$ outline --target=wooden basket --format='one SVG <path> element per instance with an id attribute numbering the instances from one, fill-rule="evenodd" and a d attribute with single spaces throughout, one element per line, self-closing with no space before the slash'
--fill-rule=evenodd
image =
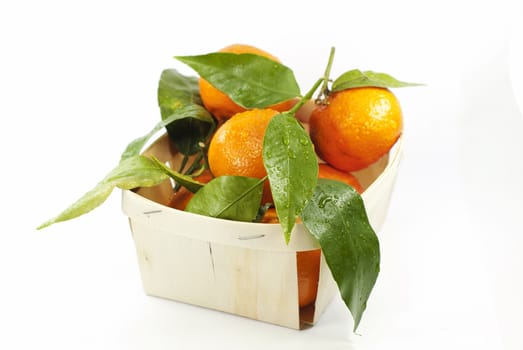
<path id="1" fill-rule="evenodd" d="M 316 302 L 312 305 L 299 309 L 296 252 L 318 249 L 319 245 L 301 223 L 296 225 L 289 244 L 285 244 L 280 224 L 248 223 L 212 218 L 181 211 L 166 206 L 172 194 L 172 182 L 166 181 L 158 186 L 123 192 L 122 205 L 124 213 L 128 216 L 135 244 L 143 286 L 146 294 L 218 310 L 300 330 L 305 324 L 315 324 L 338 290 L 322 255 Z M 355 173 L 365 189 L 363 197 L 371 224 L 378 232 L 385 218 L 400 161 L 401 137 L 389 154 L 369 168 Z M 167 136 L 163 134 L 146 152 L 173 166 L 179 162 L 179 155 L 171 145 Z"/>

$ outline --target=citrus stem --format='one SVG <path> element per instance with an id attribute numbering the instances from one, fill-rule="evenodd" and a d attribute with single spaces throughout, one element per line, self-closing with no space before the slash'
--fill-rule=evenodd
<path id="1" fill-rule="evenodd" d="M 321 84 L 323 82 L 323 78 L 319 78 L 310 90 L 301 98 L 299 102 L 294 105 L 294 106 L 287 112 L 292 114 L 296 113 L 298 109 L 302 107 L 307 101 L 311 99 L 317 89 Z"/>
<path id="2" fill-rule="evenodd" d="M 268 175 L 266 175 L 257 182 L 251 187 L 244 192 L 233 201 L 231 202 L 216 214 L 213 216 L 218 217 L 235 204 L 244 198 L 261 184 L 268 179 Z"/>
<path id="3" fill-rule="evenodd" d="M 189 157 L 186 155 L 184 155 L 180 165 L 179 168 L 178 172 L 181 173 L 183 173 L 183 170 L 187 164 Z"/>
<path id="4" fill-rule="evenodd" d="M 204 157 L 204 155 L 202 151 L 194 160 L 193 162 L 188 169 L 184 174 L 186 175 L 190 175 L 200 167 L 201 169 L 201 161 Z M 188 156 L 184 156 L 183 160 L 181 161 L 184 162 L 185 160 L 185 164 L 181 168 L 179 172 L 183 174 L 182 170 L 185 168 L 187 161 L 189 158 Z M 183 186 L 178 183 L 175 183 L 174 190 L 174 192 L 176 192 Z"/>
<path id="5" fill-rule="evenodd" d="M 307 101 L 311 99 L 320 84 L 324 83 L 321 88 L 319 96 L 317 100 L 322 100 L 322 97 L 328 95 L 329 91 L 328 84 L 333 61 L 335 52 L 335 47 L 331 47 L 328 63 L 323 76 L 319 79 L 307 93 L 307 94 L 302 97 L 299 102 L 292 107 L 289 111 L 289 113 L 293 114 L 297 112 Z"/>
<path id="6" fill-rule="evenodd" d="M 201 154 L 200 152 L 197 157 L 196 157 L 191 165 L 185 174 L 186 175 L 190 175 L 199 168 L 201 168 L 201 162 L 204 157 L 204 154 L 202 150 Z"/>
<path id="7" fill-rule="evenodd" d="M 333 61 L 335 52 L 335 47 L 331 47 L 328 63 L 324 73 L 323 79 L 323 83 L 321 91 L 322 94 L 327 94 L 329 90 L 328 88 L 328 84 Z"/>

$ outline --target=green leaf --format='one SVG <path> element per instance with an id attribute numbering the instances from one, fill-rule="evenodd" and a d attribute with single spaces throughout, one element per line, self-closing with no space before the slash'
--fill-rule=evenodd
<path id="1" fill-rule="evenodd" d="M 180 56 L 174 57 L 192 68 L 202 77 L 208 81 L 215 87 L 223 92 L 239 105 L 246 108 L 262 108 L 300 96 L 300 90 L 295 78 L 293 71 L 289 68 L 279 63 L 265 57 L 253 54 L 217 53 L 211 53 L 206 55 L 188 56 Z"/>
<path id="2" fill-rule="evenodd" d="M 177 119 L 181 118 L 176 112 L 167 118 L 157 123 L 153 129 L 145 135 L 134 140 L 130 143 L 128 145 L 122 154 L 120 160 L 121 161 L 125 160 L 125 159 L 139 155 L 145 145 L 157 132 L 161 130 L 169 124 Z"/>
<path id="3" fill-rule="evenodd" d="M 187 204 L 186 211 L 198 214 L 214 217 L 233 220 L 250 222 L 255 220 L 260 205 L 263 188 L 263 179 L 238 176 L 220 176 L 212 180 L 199 190 Z"/>
<path id="4" fill-rule="evenodd" d="M 56 223 L 72 219 L 87 213 L 99 206 L 107 199 L 115 187 L 123 189 L 131 189 L 142 186 L 147 187 L 155 185 L 161 182 L 167 178 L 167 174 L 150 159 L 139 155 L 127 158 L 121 162 L 100 182 L 91 190 L 54 218 L 40 225 L 38 229 L 44 228 Z"/>
<path id="5" fill-rule="evenodd" d="M 198 77 L 189 77 L 183 75 L 174 69 L 167 69 L 162 72 L 159 83 L 157 95 L 162 117 L 164 119 L 171 115 L 176 109 L 192 104 L 202 105 L 201 99 L 199 94 Z"/>
<path id="6" fill-rule="evenodd" d="M 173 69 L 167 69 L 162 72 L 159 83 L 158 90 L 158 103 L 160 108 L 162 120 L 170 120 L 170 122 L 165 124 L 170 138 L 182 155 L 193 155 L 201 149 L 199 144 L 206 141 L 215 128 L 215 121 L 209 113 L 202 105 L 201 99 L 199 93 L 198 78 L 185 76 Z"/>
<path id="7" fill-rule="evenodd" d="M 313 194 L 318 176 L 318 164 L 311 140 L 306 132 L 296 119 L 291 114 L 283 113 L 272 118 L 266 130 L 263 147 L 263 160 L 268 176 L 277 213 L 284 232 L 284 236 L 287 243 L 289 242 L 291 233 L 297 217 Z"/>
<path id="8" fill-rule="evenodd" d="M 57 216 L 38 227 L 40 229 L 56 223 L 74 218 L 89 212 L 103 203 L 115 187 L 130 189 L 143 186 L 152 186 L 166 179 L 168 174 L 164 166 L 160 166 L 152 160 L 139 155 L 147 142 L 159 131 L 165 127 L 174 135 L 176 145 L 181 153 L 188 155 L 193 154 L 201 149 L 198 143 L 206 141 L 215 128 L 215 122 L 211 115 L 202 107 L 196 77 L 186 77 L 173 70 L 165 70 L 161 77 L 158 90 L 158 100 L 162 113 L 162 120 L 147 134 L 132 141 L 126 148 L 122 154 L 118 166 L 109 173 L 106 178 L 99 183 L 94 188 Z M 189 186 L 196 186 L 196 182 L 187 181 Z"/>
<path id="9" fill-rule="evenodd" d="M 204 186 L 205 184 L 199 182 L 195 180 L 190 176 L 182 174 L 172 169 L 162 162 L 154 156 L 150 158 L 168 175 L 173 179 L 174 179 L 176 183 L 186 188 L 190 191 L 194 193 Z"/>
<path id="10" fill-rule="evenodd" d="M 158 167 L 156 163 L 146 156 L 139 155 L 126 159 L 115 167 L 101 182 L 126 190 L 133 189 L 139 187 L 151 187 L 161 182 L 167 178 L 167 175 L 162 168 Z"/>
<path id="11" fill-rule="evenodd" d="M 359 195 L 352 187 L 340 182 L 333 180 L 320 179 L 312 199 L 302 212 L 302 219 L 304 224 L 309 231 L 319 242 L 327 263 L 340 291 L 342 298 L 352 314 L 354 321 L 354 331 L 356 330 L 360 322 L 369 297 L 379 273 L 380 256 L 379 241 L 368 220 L 363 201 Z"/>
<path id="12" fill-rule="evenodd" d="M 211 115 L 202 107 L 198 89 L 197 78 L 193 77 L 186 77 L 180 74 L 176 70 L 170 69 L 162 72 L 158 90 L 158 100 L 161 110 L 162 120 L 147 134 L 132 141 L 126 148 L 121 156 L 121 160 L 140 154 L 146 143 L 158 132 L 166 127 L 171 138 L 180 152 L 185 155 L 191 155 L 195 153 L 200 149 L 198 144 L 206 139 L 215 130 L 215 122 Z"/>
<path id="13" fill-rule="evenodd" d="M 175 118 L 172 122 L 167 125 L 167 130 L 171 140 L 181 154 L 190 156 L 202 150 L 201 143 L 205 144 L 208 139 L 215 129 L 215 122 L 213 118 L 205 108 L 204 107 L 194 104 L 181 107 L 173 112 L 167 119 Z"/>
<path id="14" fill-rule="evenodd" d="M 403 82 L 398 80 L 387 74 L 370 71 L 362 71 L 357 69 L 353 69 L 343 74 L 334 81 L 332 85 L 332 91 L 334 92 L 352 88 L 369 86 L 387 88 L 395 88 L 413 86 L 418 86 L 423 84 Z"/>

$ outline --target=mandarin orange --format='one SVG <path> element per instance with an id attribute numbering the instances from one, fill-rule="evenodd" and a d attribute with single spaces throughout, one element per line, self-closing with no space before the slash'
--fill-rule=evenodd
<path id="1" fill-rule="evenodd" d="M 242 176 L 258 178 L 264 178 L 267 174 L 263 161 L 262 154 L 265 131 L 272 117 L 280 112 L 270 109 L 254 109 L 236 114 L 220 126 L 213 136 L 209 145 L 208 154 L 208 160 L 211 171 L 215 177 L 226 175 Z M 268 181 L 266 181 L 264 187 L 263 203 L 273 202 Z"/>
<path id="2" fill-rule="evenodd" d="M 315 147 L 316 151 L 320 157 L 335 168 L 345 171 L 354 171 L 362 169 L 373 163 L 387 153 L 401 135 L 403 127 L 402 112 L 398 101 L 392 92 L 388 89 L 375 87 L 361 87 L 348 89 L 333 93 L 327 99 L 327 104 L 317 105 L 310 115 L 310 135 Z"/>
<path id="3" fill-rule="evenodd" d="M 201 98 L 204 106 L 219 122 L 222 122 L 234 115 L 247 110 L 244 108 L 235 103 L 231 98 L 221 91 L 216 88 L 206 80 L 200 77 L 199 82 L 199 86 Z M 223 52 L 239 54 L 246 53 L 256 54 L 268 58 L 277 62 L 281 62 L 276 57 L 267 52 L 253 46 L 242 44 L 233 44 L 218 51 Z M 277 104 L 270 107 L 269 108 L 279 111 L 285 111 L 291 108 L 295 102 L 294 100 L 289 100 Z"/>

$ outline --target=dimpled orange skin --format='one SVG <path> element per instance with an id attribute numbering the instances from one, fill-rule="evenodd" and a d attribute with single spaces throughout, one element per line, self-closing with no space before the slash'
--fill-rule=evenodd
<path id="1" fill-rule="evenodd" d="M 403 128 L 402 112 L 398 101 L 392 92 L 385 88 L 369 87 L 349 89 L 334 93 L 328 97 L 328 105 L 318 105 L 310 115 L 310 135 L 318 155 L 329 164 L 338 169 L 345 171 L 354 171 L 362 169 L 375 162 L 387 153 L 401 135 Z"/>
<path id="2" fill-rule="evenodd" d="M 205 108 L 220 122 L 222 122 L 236 114 L 247 110 L 234 102 L 225 94 L 210 84 L 207 80 L 200 78 L 199 81 L 199 85 L 200 95 Z M 241 44 L 233 44 L 222 49 L 218 52 L 224 52 L 240 54 L 247 53 L 257 54 L 264 57 L 268 58 L 280 63 L 279 59 L 264 51 L 253 46 Z M 285 111 L 291 109 L 295 102 L 296 101 L 290 100 L 289 101 L 285 101 L 270 107 L 272 109 L 279 111 Z"/>
<path id="3" fill-rule="evenodd" d="M 226 175 L 242 176 L 258 178 L 264 178 L 267 174 L 263 162 L 262 154 L 265 131 L 272 117 L 280 112 L 270 109 L 253 109 L 235 115 L 221 125 L 213 136 L 209 145 L 208 154 L 208 160 L 211 171 L 215 177 Z M 273 202 L 268 181 L 266 181 L 264 189 L 263 203 Z"/>
<path id="4" fill-rule="evenodd" d="M 353 175 L 349 173 L 338 170 L 331 166 L 327 164 L 319 164 L 319 173 L 318 177 L 320 178 L 336 180 L 343 182 L 351 186 L 360 194 L 363 192 L 363 189 L 357 178 Z"/>

